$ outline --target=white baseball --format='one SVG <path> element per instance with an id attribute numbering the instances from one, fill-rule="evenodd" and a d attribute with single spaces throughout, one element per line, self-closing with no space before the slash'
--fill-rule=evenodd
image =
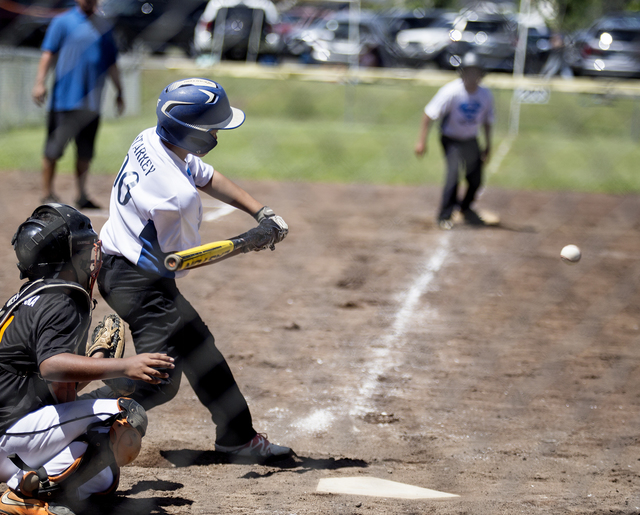
<path id="1" fill-rule="evenodd" d="M 574 264 L 578 262 L 581 258 L 581 253 L 580 249 L 575 245 L 571 244 L 564 247 L 561 252 L 561 257 L 564 262 L 570 264 Z"/>

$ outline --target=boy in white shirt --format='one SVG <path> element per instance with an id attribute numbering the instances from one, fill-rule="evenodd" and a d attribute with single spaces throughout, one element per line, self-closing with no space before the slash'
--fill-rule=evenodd
<path id="1" fill-rule="evenodd" d="M 215 345 L 214 337 L 196 311 L 178 290 L 175 279 L 188 272 L 168 272 L 164 266 L 164 257 L 169 253 L 188 249 L 201 244 L 199 232 L 203 211 L 198 189 L 253 216 L 257 222 L 273 231 L 275 244 L 283 240 L 288 231 L 287 224 L 272 211 L 201 159 L 217 145 L 217 131 L 238 128 L 246 117 L 241 110 L 231 107 L 224 89 L 209 79 L 191 78 L 172 83 L 162 91 L 157 106 L 158 126 L 145 130 L 135 139 L 115 180 L 110 201 L 110 215 L 101 232 L 105 259 L 98 280 L 100 292 L 107 302 L 129 325 L 137 352 L 163 352 L 175 358 L 175 368 L 170 372 L 171 380 L 158 386 L 138 382 L 132 395 L 146 410 L 170 400 L 177 394 L 183 370 L 202 404 L 208 408 L 216 427 L 216 451 L 254 458 L 260 461 L 292 455 L 290 448 L 273 444 L 253 429 L 250 411 L 226 361 Z"/>
<path id="2" fill-rule="evenodd" d="M 467 223 L 478 225 L 484 224 L 479 215 L 470 208 L 482 181 L 482 166 L 488 159 L 491 147 L 491 130 L 494 119 L 494 101 L 490 90 L 479 85 L 484 73 L 477 54 L 469 53 L 463 57 L 460 67 L 460 78 L 443 86 L 425 108 L 421 128 L 415 150 L 417 156 L 422 157 L 427 151 L 427 139 L 432 121 L 441 120 L 441 140 L 446 158 L 446 178 L 438 218 L 439 227 L 444 230 L 453 228 L 451 218 L 455 208 L 459 207 Z M 459 171 L 464 166 L 468 188 L 462 201 L 458 200 Z M 477 138 L 480 127 L 484 129 L 485 148 L 481 150 Z"/>

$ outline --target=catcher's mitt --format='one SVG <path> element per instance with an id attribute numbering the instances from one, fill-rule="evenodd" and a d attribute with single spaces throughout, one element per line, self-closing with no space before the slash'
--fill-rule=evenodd
<path id="1" fill-rule="evenodd" d="M 125 332 L 124 323 L 117 314 L 111 314 L 105 316 L 103 320 L 97 326 L 94 330 L 92 335 L 91 342 L 86 351 L 86 355 L 90 357 L 97 351 L 104 351 L 107 358 L 122 358 L 125 350 Z"/>

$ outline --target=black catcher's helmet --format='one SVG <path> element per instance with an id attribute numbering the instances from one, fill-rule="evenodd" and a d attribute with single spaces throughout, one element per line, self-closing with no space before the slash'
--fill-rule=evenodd
<path id="1" fill-rule="evenodd" d="M 39 206 L 25 222 L 20 225 L 12 239 L 12 243 L 18 259 L 18 267 L 21 273 L 21 279 L 26 278 L 33 280 L 43 278 L 57 278 L 61 270 L 73 270 L 80 285 L 87 289 L 90 294 L 101 265 L 102 259 L 99 237 L 93 229 L 89 218 L 70 206 L 56 203 Z"/>

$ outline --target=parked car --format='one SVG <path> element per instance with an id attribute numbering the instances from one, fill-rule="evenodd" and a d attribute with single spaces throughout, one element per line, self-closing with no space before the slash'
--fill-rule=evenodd
<path id="1" fill-rule="evenodd" d="M 381 15 L 388 26 L 389 34 L 394 37 L 402 30 L 422 29 L 430 27 L 444 15 L 450 14 L 450 11 L 435 8 L 431 9 L 418 8 L 414 9 L 404 9 L 394 8 L 383 12 L 382 11 Z"/>
<path id="2" fill-rule="evenodd" d="M 178 2 L 171 0 L 103 0 L 99 5 L 104 15 L 112 19 L 114 24 L 114 36 L 120 50 L 124 52 L 134 49 L 141 49 L 155 53 L 162 53 L 172 46 L 179 48 L 189 55 L 193 55 L 193 34 L 197 21 L 207 5 L 206 0 L 182 0 Z"/>
<path id="3" fill-rule="evenodd" d="M 451 42 L 445 50 L 441 62 L 445 67 L 454 68 L 458 66 L 461 56 L 472 50 L 481 57 L 485 69 L 493 71 L 512 71 L 518 36 L 517 24 L 511 19 L 503 15 L 478 13 L 467 11 L 458 16 L 454 22 L 450 35 Z"/>
<path id="4" fill-rule="evenodd" d="M 308 46 L 301 41 L 299 37 L 301 32 L 308 29 L 319 20 L 327 17 L 340 10 L 348 9 L 348 3 L 343 4 L 334 2 L 327 2 L 319 1 L 314 3 L 306 2 L 301 5 L 296 5 L 280 13 L 280 22 L 273 26 L 273 30 L 279 34 L 282 39 L 282 44 L 281 57 L 288 58 L 300 59 L 301 55 L 308 51 Z"/>
<path id="5" fill-rule="evenodd" d="M 565 52 L 565 58 L 575 75 L 585 75 L 609 77 L 635 77 L 640 76 L 640 14 L 625 13 L 605 16 L 599 19 L 590 27 L 571 36 Z"/>
<path id="6" fill-rule="evenodd" d="M 465 11 L 459 15 L 455 22 L 450 34 L 451 43 L 443 52 L 443 57 L 438 61 L 445 67 L 454 68 L 458 66 L 462 55 L 470 50 L 479 55 L 486 69 L 490 71 L 512 72 L 514 68 L 515 55 L 519 37 L 517 17 L 497 14 L 478 13 L 471 11 Z M 546 60 L 550 47 L 549 40 L 551 33 L 545 25 L 528 26 L 525 62 L 525 73 L 538 73 Z"/>
<path id="7" fill-rule="evenodd" d="M 431 63 L 436 64 L 441 68 L 451 67 L 449 62 L 450 54 L 446 51 L 451 42 L 450 35 L 456 15 L 451 12 L 440 12 L 435 16 L 426 17 L 429 23 L 422 27 L 412 27 L 398 31 L 395 37 L 396 43 L 400 54 L 401 64 L 413 67 L 421 67 Z"/>
<path id="8" fill-rule="evenodd" d="M 356 21 L 358 33 L 358 39 L 354 40 L 350 31 L 352 21 L 349 11 L 340 11 L 323 19 L 319 20 L 309 28 L 301 31 L 292 39 L 291 44 L 298 45 L 304 49 L 300 54 L 304 61 L 310 63 L 327 63 L 349 65 L 356 59 L 361 66 L 374 67 L 388 67 L 397 65 L 399 55 L 394 40 L 390 38 L 387 25 L 381 16 L 367 11 L 361 11 Z"/>
<path id="9" fill-rule="evenodd" d="M 259 60 L 277 60 L 283 45 L 281 36 L 274 29 L 280 19 L 278 11 L 274 3 L 269 0 L 210 0 L 207 5 L 196 26 L 194 37 L 194 46 L 197 53 L 219 54 L 222 59 L 243 60 L 253 57 Z"/>
<path id="10" fill-rule="evenodd" d="M 54 17 L 75 6 L 75 0 L 12 0 L 10 1 L 0 1 L 0 44 L 10 46 L 22 46 L 39 48 L 43 40 L 49 24 Z"/>

